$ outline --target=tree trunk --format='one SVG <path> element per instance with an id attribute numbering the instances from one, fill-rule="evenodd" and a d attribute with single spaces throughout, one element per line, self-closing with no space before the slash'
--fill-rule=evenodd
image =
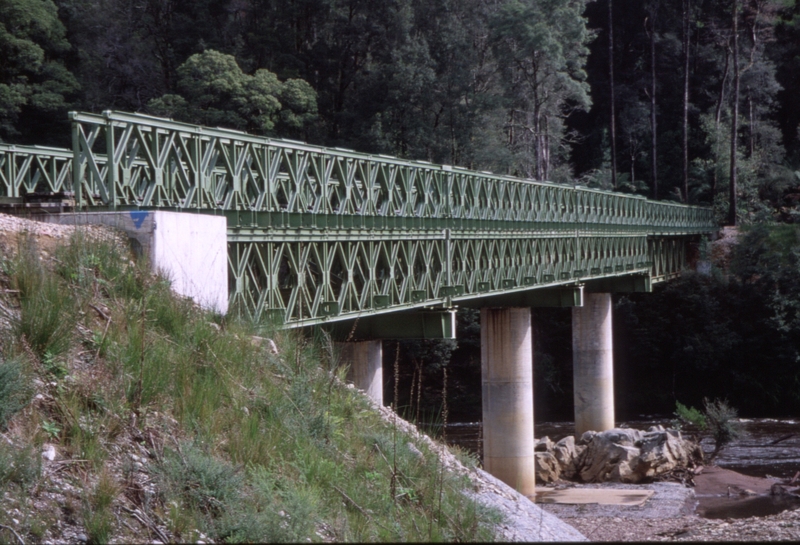
<path id="1" fill-rule="evenodd" d="M 755 122 L 754 109 L 752 97 L 748 89 L 748 93 L 749 119 L 749 157 L 752 158 L 755 153 Z"/>
<path id="2" fill-rule="evenodd" d="M 688 120 L 689 98 L 689 70 L 690 52 L 689 47 L 690 43 L 689 36 L 690 9 L 689 0 L 683 0 L 683 36 L 684 70 L 683 95 L 682 145 L 683 159 L 683 186 L 684 202 L 689 203 L 688 173 L 689 171 L 688 148 Z"/>
<path id="3" fill-rule="evenodd" d="M 651 79 L 650 100 L 651 104 L 650 113 L 651 135 L 651 177 L 653 185 L 653 198 L 657 200 L 658 196 L 657 159 L 657 135 L 656 112 L 656 66 L 655 62 L 656 58 L 655 51 L 655 18 L 657 7 L 657 2 L 651 3 L 650 24 L 649 36 L 650 40 L 651 72 Z"/>
<path id="4" fill-rule="evenodd" d="M 738 0 L 733 0 L 732 21 L 732 37 L 733 59 L 734 76 L 733 86 L 731 130 L 730 163 L 729 207 L 728 220 L 729 225 L 733 226 L 737 226 L 737 145 L 739 97 L 740 74 L 738 60 Z"/>
<path id="5" fill-rule="evenodd" d="M 614 71 L 614 44 L 613 21 L 612 8 L 613 4 L 613 0 L 608 0 L 608 21 L 609 51 L 609 71 L 610 93 L 610 125 L 611 147 L 611 169 L 612 183 L 615 190 L 617 187 L 616 135 L 615 110 L 615 94 Z"/>
<path id="6" fill-rule="evenodd" d="M 725 93 L 725 86 L 729 72 L 730 58 L 730 51 L 726 47 L 725 56 L 725 65 L 717 102 L 715 116 L 714 151 L 715 165 L 711 185 L 711 192 L 712 206 L 715 198 L 719 171 L 716 161 L 719 161 L 720 153 L 719 146 L 721 117 L 722 109 Z"/>

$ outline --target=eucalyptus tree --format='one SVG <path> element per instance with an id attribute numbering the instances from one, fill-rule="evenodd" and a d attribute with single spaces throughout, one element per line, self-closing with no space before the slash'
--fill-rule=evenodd
<path id="1" fill-rule="evenodd" d="M 265 69 L 258 69 L 251 76 L 242 72 L 234 57 L 209 49 L 203 53 L 192 55 L 177 70 L 177 94 L 167 94 L 150 102 L 147 108 L 154 114 L 167 116 L 192 123 L 233 128 L 257 134 L 274 134 L 277 130 L 281 136 L 302 136 L 303 129 L 315 119 L 317 113 L 316 94 L 308 83 L 300 79 L 291 79 L 281 82 L 275 74 Z"/>
<path id="2" fill-rule="evenodd" d="M 507 129 L 508 143 L 517 156 L 515 173 L 543 180 L 550 178 L 567 145 L 567 136 L 563 120 L 575 110 L 588 108 L 591 103 L 585 69 L 590 37 L 583 14 L 587 3 L 583 0 L 512 0 L 502 6 L 492 22 L 495 52 L 503 78 L 508 114 Z"/>
<path id="3" fill-rule="evenodd" d="M 74 99 L 79 87 L 77 80 L 64 64 L 64 58 L 70 50 L 70 45 L 66 38 L 66 31 L 58 16 L 57 6 L 50 0 L 0 0 L 0 105 L 0 140 L 13 137 L 17 140 L 48 143 L 48 135 L 53 133 L 54 119 L 66 119 L 66 112 L 70 99 Z"/>

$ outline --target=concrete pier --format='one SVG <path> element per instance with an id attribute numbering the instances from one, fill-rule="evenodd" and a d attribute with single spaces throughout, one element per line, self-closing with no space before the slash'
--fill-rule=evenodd
<path id="1" fill-rule="evenodd" d="M 589 430 L 604 431 L 615 427 L 613 372 L 612 310 L 611 293 L 585 293 L 583 307 L 572 307 L 574 389 L 574 405 L 576 437 Z"/>
<path id="2" fill-rule="evenodd" d="M 481 308 L 481 344 L 484 468 L 491 474 L 530 498 L 535 495 L 534 450 L 533 389 L 533 352 L 530 308 Z"/>
<path id="3" fill-rule="evenodd" d="M 347 380 L 366 392 L 374 400 L 383 406 L 383 381 L 382 358 L 382 340 L 370 340 L 369 341 L 349 342 L 336 343 L 340 351 L 340 364 L 349 366 Z"/>

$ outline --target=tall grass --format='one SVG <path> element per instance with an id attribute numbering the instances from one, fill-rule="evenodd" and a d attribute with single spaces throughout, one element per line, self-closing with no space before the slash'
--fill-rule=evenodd
<path id="1" fill-rule="evenodd" d="M 150 275 L 115 248 L 77 236 L 59 254 L 55 273 L 36 260 L 33 253 L 19 256 L 9 277 L 19 287 L 19 306 L 35 292 L 50 293 L 48 301 L 64 301 L 57 313 L 66 324 L 62 330 L 49 325 L 48 308 L 32 307 L 24 337 L 40 361 L 37 369 L 57 382 L 53 402 L 37 410 L 40 436 L 61 443 L 61 451 L 82 461 L 81 469 L 94 477 L 84 492 L 83 521 L 91 541 L 113 539 L 117 526 L 110 518 L 120 495 L 110 469 L 116 438 L 126 434 L 162 438 L 147 469 L 161 490 L 148 508 L 151 518 L 168 522 L 172 540 L 196 540 L 201 534 L 218 541 L 298 541 L 326 539 L 341 541 L 483 541 L 491 539 L 494 517 L 461 493 L 469 484 L 465 478 L 444 471 L 436 453 L 384 420 L 357 391 L 344 387 L 327 337 L 308 338 L 298 331 L 277 330 L 274 324 L 214 315 L 171 293 L 167 281 Z M 65 373 L 51 374 L 41 362 L 58 353 L 65 363 Z M 22 270 L 35 271 L 36 284 L 29 283 Z M 44 330 L 51 331 L 35 347 L 32 340 Z M 264 337 L 274 340 L 280 353 L 274 355 Z"/>
<path id="2" fill-rule="evenodd" d="M 21 362 L 16 359 L 4 361 L 0 355 L 0 431 L 5 430 L 10 419 L 14 415 L 28 403 L 32 393 L 32 388 L 29 380 L 25 375 Z"/>

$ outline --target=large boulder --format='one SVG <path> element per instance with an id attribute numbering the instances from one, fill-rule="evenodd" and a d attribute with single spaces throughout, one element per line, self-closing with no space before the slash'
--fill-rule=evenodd
<path id="1" fill-rule="evenodd" d="M 556 443 L 553 448 L 553 453 L 560 466 L 562 478 L 569 479 L 574 478 L 578 471 L 578 465 L 581 454 L 586 450 L 586 445 L 576 445 L 574 436 L 567 436 Z"/>
<path id="2" fill-rule="evenodd" d="M 535 442 L 535 464 L 537 481 L 546 483 L 561 479 L 577 479 L 584 482 L 611 482 L 634 483 L 649 480 L 676 469 L 693 467 L 698 460 L 702 460 L 702 451 L 696 443 L 684 439 L 679 432 L 658 426 L 650 428 L 647 432 L 626 428 L 617 428 L 602 432 L 587 431 L 577 440 L 571 435 L 554 443 L 546 436 Z"/>
<path id="3" fill-rule="evenodd" d="M 561 475 L 561 470 L 560 465 L 553 454 L 549 452 L 534 452 L 534 458 L 535 476 L 537 481 L 543 483 L 551 483 L 559 480 Z"/>
<path id="4" fill-rule="evenodd" d="M 660 431 L 649 431 L 643 435 L 638 445 L 640 450 L 639 463 L 636 471 L 644 478 L 652 478 L 678 468 L 684 468 L 693 466 L 695 446 L 693 442 L 683 439 L 680 432 L 675 430 L 662 430 Z"/>
<path id="5" fill-rule="evenodd" d="M 580 479 L 584 482 L 602 482 L 610 480 L 629 482 L 628 475 L 634 471 L 638 462 L 639 450 L 635 445 L 641 436 L 641 431 L 632 429 L 616 428 L 592 436 L 580 458 L 578 465 Z M 623 465 L 624 477 L 620 476 L 620 468 L 616 467 L 625 462 L 629 471 Z M 585 433 L 581 440 L 588 439 Z"/>

